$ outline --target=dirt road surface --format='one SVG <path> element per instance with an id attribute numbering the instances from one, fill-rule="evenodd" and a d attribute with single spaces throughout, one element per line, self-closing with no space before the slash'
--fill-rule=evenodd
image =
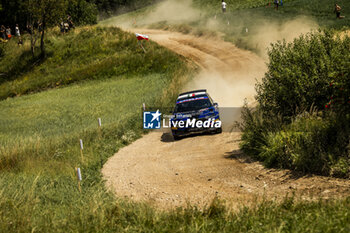
<path id="1" fill-rule="evenodd" d="M 296 173 L 286 170 L 265 169 L 259 162 L 253 161 L 239 150 L 240 132 L 227 132 L 217 135 L 204 135 L 185 138 L 179 141 L 174 141 L 169 133 L 152 132 L 121 150 L 107 161 L 102 170 L 107 186 L 120 197 L 126 197 L 136 201 L 145 201 L 161 208 L 172 208 L 189 204 L 203 207 L 209 204 L 216 196 L 224 200 L 233 208 L 243 205 L 249 205 L 264 197 L 270 199 L 282 199 L 288 194 L 294 193 L 298 198 L 305 199 L 331 198 L 349 195 L 350 191 L 350 181 L 326 177 L 314 176 L 302 176 Z M 217 39 L 209 38 L 198 38 L 190 35 L 152 30 L 139 30 L 140 33 L 148 34 L 151 39 L 197 63 L 204 71 L 184 89 L 206 88 L 215 100 L 222 106 L 229 107 L 240 106 L 245 98 L 252 99 L 254 92 L 254 84 L 256 80 L 262 77 L 266 69 L 264 61 L 253 53 L 241 50 L 230 44 Z"/>

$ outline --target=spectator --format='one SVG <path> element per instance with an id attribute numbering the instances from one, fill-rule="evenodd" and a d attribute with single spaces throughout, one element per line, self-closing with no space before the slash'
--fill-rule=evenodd
<path id="1" fill-rule="evenodd" d="M 63 35 L 65 31 L 65 28 L 63 20 L 61 20 L 60 25 L 60 31 Z"/>
<path id="2" fill-rule="evenodd" d="M 7 39 L 11 39 L 12 37 L 11 28 L 8 26 L 6 30 L 6 35 Z"/>
<path id="3" fill-rule="evenodd" d="M 73 29 L 75 29 L 75 27 L 72 20 L 71 21 L 71 17 L 68 21 L 69 27 Z"/>
<path id="4" fill-rule="evenodd" d="M 32 30 L 31 25 L 27 24 L 26 29 L 27 27 L 27 32 L 31 35 L 32 34 Z"/>
<path id="5" fill-rule="evenodd" d="M 16 24 L 15 31 L 15 33 L 16 37 L 20 37 L 21 36 L 20 31 L 18 24 Z"/>
<path id="6" fill-rule="evenodd" d="M 0 29 L 1 34 L 1 38 L 4 40 L 6 40 L 6 29 L 4 25 L 1 25 L 1 31 Z"/>
<path id="7" fill-rule="evenodd" d="M 226 11 L 227 4 L 226 3 L 224 0 L 222 0 L 222 12 L 225 13 Z"/>
<path id="8" fill-rule="evenodd" d="M 278 10 L 279 6 L 279 0 L 274 0 L 275 9 Z"/>
<path id="9" fill-rule="evenodd" d="M 64 29 L 66 34 L 68 32 L 70 28 L 69 29 L 69 25 L 66 21 L 64 24 Z"/>
<path id="10" fill-rule="evenodd" d="M 341 16 L 341 7 L 337 4 L 335 4 L 335 8 L 334 12 L 336 13 L 336 18 L 341 19 L 345 18 L 343 17 L 345 16 Z"/>

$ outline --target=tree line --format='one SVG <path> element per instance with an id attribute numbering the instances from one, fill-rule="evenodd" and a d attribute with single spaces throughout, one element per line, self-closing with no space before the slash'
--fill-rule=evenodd
<path id="1" fill-rule="evenodd" d="M 31 46 L 33 57 L 37 40 L 40 40 L 41 55 L 45 57 L 45 46 L 44 39 L 47 28 L 58 25 L 62 22 L 68 20 L 76 25 L 96 24 L 99 16 L 103 18 L 116 14 L 119 14 L 145 6 L 154 3 L 159 0 L 0 0 L 0 24 L 14 28 L 13 27 L 18 24 L 22 31 L 26 31 L 30 34 Z"/>
<path id="2" fill-rule="evenodd" d="M 0 0 L 0 23 L 4 25 L 13 26 L 18 23 L 22 28 L 26 26 L 31 17 L 39 11 L 45 10 L 45 7 L 50 6 L 50 13 L 55 12 L 54 16 L 61 15 L 69 14 L 77 25 L 92 24 L 97 23 L 98 17 L 105 18 L 115 14 L 122 13 L 132 10 L 134 10 L 159 1 L 160 0 L 68 0 L 49 1 L 41 0 Z M 59 19 L 47 21 L 47 23 L 58 23 Z M 28 8 L 28 4 L 34 6 L 34 8 Z"/>

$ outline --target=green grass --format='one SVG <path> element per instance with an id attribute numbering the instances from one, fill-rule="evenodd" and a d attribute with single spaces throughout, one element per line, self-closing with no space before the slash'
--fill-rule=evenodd
<path id="1" fill-rule="evenodd" d="M 16 166 L 10 168 L 17 170 L 30 169 L 39 170 L 45 166 L 47 160 L 53 159 L 52 164 L 60 166 L 67 162 L 73 167 L 77 161 L 77 157 L 66 151 L 67 144 L 74 147 L 80 137 L 92 137 L 97 131 L 97 120 L 100 116 L 103 120 L 104 129 L 117 129 L 121 123 L 126 122 L 131 119 L 139 119 L 138 114 L 143 103 L 153 103 L 168 85 L 168 81 L 164 76 L 156 74 L 142 77 L 116 78 L 106 81 L 94 81 L 56 90 L 49 91 L 34 95 L 30 95 L 19 98 L 10 99 L 0 102 L 0 126 L 1 130 L 0 139 L 1 144 L 0 149 L 1 153 L 4 157 L 0 159 L 0 168 L 6 169 L 6 161 L 17 161 Z"/>
<path id="2" fill-rule="evenodd" d="M 0 64 L 0 73 L 5 74 L 0 77 L 0 99 L 36 92 L 52 88 L 60 87 L 85 80 L 92 80 L 107 79 L 116 76 L 127 74 L 147 75 L 151 73 L 166 73 L 168 69 L 173 70 L 172 64 L 177 63 L 177 56 L 166 49 L 159 46 L 152 42 L 145 44 L 145 48 L 150 51 L 145 54 L 138 44 L 134 35 L 130 33 L 124 33 L 118 28 L 110 28 L 106 29 L 97 27 L 86 27 L 79 28 L 63 36 L 56 30 L 49 32 L 46 42 L 47 52 L 48 56 L 45 60 L 41 60 L 38 54 L 33 58 L 29 50 L 29 39 L 27 36 L 24 47 L 17 47 L 15 39 L 9 42 L 5 47 L 6 59 L 1 59 Z M 166 59 L 158 59 L 161 55 Z"/>
<path id="3" fill-rule="evenodd" d="M 110 156 L 120 148 L 138 138 L 142 134 L 141 107 L 143 102 L 151 104 L 158 102 L 159 95 L 163 95 L 164 89 L 171 83 L 171 79 L 164 80 L 165 76 L 156 74 L 142 77 L 117 78 L 103 81 L 95 81 L 8 100 L 0 102 L 1 115 L 0 125 L 1 129 L 0 188 L 1 203 L 0 214 L 0 231 L 50 231 L 54 232 L 81 231 L 89 229 L 92 233 L 99 225 L 96 221 L 109 221 L 104 218 L 103 212 L 111 210 L 107 206 L 115 206 L 113 196 L 105 191 L 100 172 L 100 165 Z M 82 189 L 83 193 L 79 195 L 74 169 L 81 166 L 83 175 Z M 84 141 L 84 161 L 81 160 L 78 141 L 81 137 Z M 97 127 L 97 117 L 101 117 L 103 126 L 100 138 Z M 83 227 L 85 223 L 89 223 L 88 228 Z M 90 216 L 94 216 L 94 221 L 89 220 Z"/>

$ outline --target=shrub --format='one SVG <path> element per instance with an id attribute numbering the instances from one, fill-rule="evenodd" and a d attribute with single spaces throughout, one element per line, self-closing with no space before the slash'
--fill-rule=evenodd
<path id="1" fill-rule="evenodd" d="M 345 177 L 350 176 L 350 158 L 349 154 L 350 140 L 350 78 L 349 74 L 350 66 L 350 37 L 341 38 L 330 31 L 318 31 L 299 38 L 288 44 L 281 42 L 274 44 L 269 52 L 270 62 L 268 71 L 262 81 L 257 86 L 257 95 L 258 107 L 254 110 L 244 107 L 242 117 L 244 122 L 240 125 L 243 133 L 241 147 L 244 152 L 264 162 L 266 166 L 284 168 L 326 175 Z"/>
<path id="2" fill-rule="evenodd" d="M 260 109 L 253 110 L 245 107 L 242 114 L 244 122 L 240 125 L 243 131 L 241 149 L 246 153 L 263 162 L 265 166 L 269 167 L 286 168 L 306 172 L 311 172 L 324 175 L 331 175 L 341 177 L 348 177 L 350 173 L 349 139 L 350 129 L 349 118 L 338 119 L 337 115 L 331 113 L 321 118 L 322 113 L 314 112 L 310 113 L 306 112 L 294 118 L 291 124 L 282 124 L 281 118 L 268 118 L 264 117 Z"/>
<path id="3" fill-rule="evenodd" d="M 344 150 L 348 143 L 348 139 L 349 131 L 348 126 L 344 127 L 344 122 L 341 123 L 332 116 L 326 118 L 322 118 L 314 116 L 305 116 L 294 121 L 284 129 L 276 133 L 271 133 L 267 139 L 267 145 L 263 147 L 260 157 L 264 159 L 266 165 L 284 168 L 289 168 L 305 172 L 311 172 L 324 175 L 331 175 L 345 177 L 349 175 L 350 159 L 348 155 L 348 150 Z"/>
<path id="4" fill-rule="evenodd" d="M 271 118 L 264 117 L 262 110 L 258 107 L 254 109 L 249 108 L 246 104 L 243 106 L 241 115 L 243 121 L 237 126 L 243 131 L 242 138 L 241 149 L 243 149 L 245 153 L 256 158 L 257 159 L 261 160 L 260 153 L 262 152 L 262 148 L 267 145 L 267 140 L 269 132 L 276 132 L 280 130 L 282 126 L 282 120 L 280 116 L 276 116 Z"/>
<path id="5" fill-rule="evenodd" d="M 350 66 L 349 62 L 350 52 L 350 38 L 346 37 L 342 39 L 331 31 L 320 31 L 305 35 L 295 39 L 293 43 L 279 42 L 273 45 L 269 53 L 270 62 L 268 66 L 268 71 L 262 81 L 257 86 L 257 101 L 264 112 L 269 112 L 273 114 L 282 114 L 286 120 L 300 112 L 310 108 L 313 105 L 319 109 L 324 109 L 326 103 L 328 103 L 332 93 L 330 85 L 333 82 L 337 82 L 341 78 L 340 86 L 344 85 L 349 82 L 349 74 Z M 344 91 L 350 90 L 342 87 Z"/>

